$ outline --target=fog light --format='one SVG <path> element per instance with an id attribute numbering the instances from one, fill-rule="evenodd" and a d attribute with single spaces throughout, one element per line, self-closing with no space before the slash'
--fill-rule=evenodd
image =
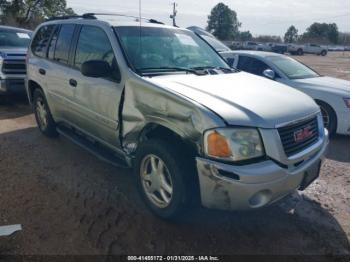
<path id="1" fill-rule="evenodd" d="M 254 195 L 249 199 L 249 203 L 252 208 L 258 208 L 262 207 L 266 205 L 271 201 L 272 193 L 270 190 L 262 190 L 264 191 L 260 191 Z"/>

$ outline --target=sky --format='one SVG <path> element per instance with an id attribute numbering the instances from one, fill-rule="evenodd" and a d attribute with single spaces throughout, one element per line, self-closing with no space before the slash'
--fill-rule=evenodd
<path id="1" fill-rule="evenodd" d="M 195 26 L 205 27 L 207 23 L 207 18 L 211 10 L 218 2 L 222 2 L 237 12 L 238 18 L 242 24 L 241 31 L 249 30 L 254 35 L 278 35 L 283 36 L 287 29 L 292 24 L 296 26 L 300 33 L 303 33 L 309 25 L 315 22 L 337 23 L 340 31 L 346 32 L 350 32 L 350 0 L 224 0 L 220 1 L 216 0 L 176 0 L 178 13 L 177 18 L 177 24 L 181 27 Z M 87 12 L 108 12 L 121 13 L 131 15 L 138 15 L 139 9 L 139 0 L 67 0 L 67 5 L 73 8 L 75 12 L 79 14 Z M 172 0 L 141 0 L 141 4 L 142 16 L 159 20 L 168 24 L 172 24 L 169 16 L 172 11 Z"/>

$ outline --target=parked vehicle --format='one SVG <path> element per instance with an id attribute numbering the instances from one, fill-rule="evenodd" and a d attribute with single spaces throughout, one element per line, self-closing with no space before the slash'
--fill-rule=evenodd
<path id="1" fill-rule="evenodd" d="M 257 50 L 258 46 L 258 43 L 256 43 L 251 41 L 247 41 L 243 43 L 243 49 L 246 50 Z"/>
<path id="2" fill-rule="evenodd" d="M 287 52 L 287 45 L 285 44 L 279 43 L 275 43 L 272 45 L 272 49 L 271 51 L 275 53 L 283 54 Z"/>
<path id="3" fill-rule="evenodd" d="M 272 50 L 272 43 L 259 43 L 255 49 L 255 50 L 260 51 L 266 51 L 271 52 Z"/>
<path id="4" fill-rule="evenodd" d="M 311 98 L 300 92 L 278 83 L 233 69 L 204 41 L 189 30 L 163 25 L 155 21 L 111 24 L 97 19 L 92 13 L 79 18 L 55 20 L 42 24 L 36 31 L 28 55 L 28 68 L 27 91 L 40 131 L 48 137 L 65 136 L 107 161 L 128 167 L 133 167 L 138 188 L 147 206 L 157 215 L 164 218 L 174 217 L 198 199 L 204 207 L 230 210 L 259 208 L 271 204 L 298 189 L 303 190 L 318 176 L 322 159 L 328 143 L 328 133 L 323 127 L 322 117 L 319 108 Z"/>
<path id="5" fill-rule="evenodd" d="M 310 68 L 292 58 L 282 55 L 273 54 L 264 52 L 244 51 L 235 51 L 230 56 L 230 58 L 234 57 L 233 67 L 256 75 L 263 76 L 297 89 L 307 94 L 313 98 L 320 107 L 323 116 L 324 124 L 331 134 L 337 133 L 346 135 L 350 135 L 350 81 L 343 80 L 325 76 L 319 74 Z"/>
<path id="6" fill-rule="evenodd" d="M 24 81 L 26 72 L 25 63 L 25 58 L 31 35 L 31 31 L 25 30 L 23 29 L 5 26 L 0 26 L 0 95 L 19 94 L 25 94 L 25 90 Z"/>
<path id="7" fill-rule="evenodd" d="M 345 51 L 345 47 L 343 46 L 328 46 L 328 51 Z"/>
<path id="8" fill-rule="evenodd" d="M 325 56 L 327 55 L 327 48 L 320 46 L 321 45 L 311 44 L 300 45 L 294 44 L 289 44 L 288 47 L 288 52 L 293 55 L 294 55 L 313 54 Z"/>

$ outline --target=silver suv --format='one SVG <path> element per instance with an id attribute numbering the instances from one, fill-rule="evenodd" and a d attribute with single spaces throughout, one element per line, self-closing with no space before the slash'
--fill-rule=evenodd
<path id="1" fill-rule="evenodd" d="M 199 202 L 205 207 L 230 210 L 259 208 L 270 204 L 286 196 L 297 189 L 304 190 L 319 174 L 321 162 L 328 143 L 328 134 L 324 129 L 319 108 L 312 99 L 300 92 L 275 82 L 232 69 L 206 42 L 188 30 L 167 26 L 153 20 L 138 22 L 112 24 L 97 19 L 91 14 L 78 18 L 54 20 L 42 24 L 36 31 L 28 55 L 28 68 L 27 91 L 40 131 L 51 138 L 60 134 L 79 144 L 102 159 L 119 166 L 133 167 L 138 188 L 145 202 L 154 213 L 164 218 L 171 218 L 182 213 L 184 209 Z"/>

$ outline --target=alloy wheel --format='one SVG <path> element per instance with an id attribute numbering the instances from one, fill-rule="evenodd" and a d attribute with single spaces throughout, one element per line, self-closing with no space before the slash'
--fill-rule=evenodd
<path id="1" fill-rule="evenodd" d="M 166 208 L 171 203 L 173 195 L 173 182 L 170 173 L 163 160 L 155 155 L 149 154 L 144 157 L 141 163 L 140 170 L 140 176 L 144 192 L 149 200 L 156 206 L 160 208 Z"/>

